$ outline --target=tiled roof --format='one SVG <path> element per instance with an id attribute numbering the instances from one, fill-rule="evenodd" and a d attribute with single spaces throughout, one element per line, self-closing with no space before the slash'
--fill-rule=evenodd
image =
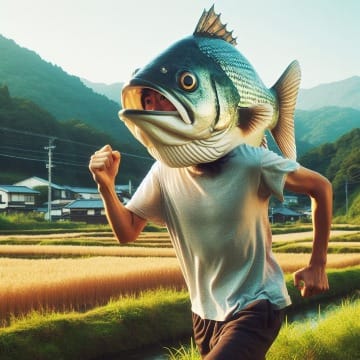
<path id="1" fill-rule="evenodd" d="M 0 185 L 0 190 L 4 191 L 8 193 L 14 193 L 31 194 L 39 194 L 39 191 L 37 191 L 25 186 L 7 185 Z"/>
<path id="2" fill-rule="evenodd" d="M 97 194 L 99 192 L 97 188 L 80 187 L 76 186 L 65 186 L 64 188 L 67 190 L 69 190 L 75 193 L 95 194 Z"/>
<path id="3" fill-rule="evenodd" d="M 272 213 L 274 214 L 278 214 L 288 216 L 300 216 L 301 214 L 290 209 L 285 207 L 281 207 L 283 208 L 277 208 L 273 209 Z"/>
<path id="4" fill-rule="evenodd" d="M 65 206 L 65 208 L 70 209 L 104 209 L 104 205 L 102 200 L 100 199 L 79 199 L 72 202 Z"/>

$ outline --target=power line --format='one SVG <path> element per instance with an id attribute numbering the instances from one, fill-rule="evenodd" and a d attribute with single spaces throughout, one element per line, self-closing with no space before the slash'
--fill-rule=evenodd
<path id="1" fill-rule="evenodd" d="M 87 147 L 92 149 L 92 151 L 98 147 L 102 146 L 101 145 L 95 144 L 93 145 L 85 143 L 67 139 L 65 139 L 50 135 L 39 134 L 28 131 L 27 131 L 12 129 L 4 127 L 0 127 L 0 130 L 25 135 L 35 136 L 48 139 L 51 138 L 57 141 L 61 141 Z M 149 157 L 134 154 L 126 152 L 121 152 L 122 155 L 130 157 L 142 159 L 150 161 L 153 161 L 153 159 Z"/>
<path id="2" fill-rule="evenodd" d="M 22 156 L 18 156 L 9 154 L 6 154 L 0 153 L 0 156 L 11 158 L 15 158 L 17 159 L 33 161 L 42 162 L 46 162 L 46 159 L 41 159 L 26 157 Z"/>

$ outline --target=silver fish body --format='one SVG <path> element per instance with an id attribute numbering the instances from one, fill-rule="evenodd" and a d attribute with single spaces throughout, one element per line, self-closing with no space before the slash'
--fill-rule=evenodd
<path id="1" fill-rule="evenodd" d="M 176 42 L 143 68 L 136 72 L 130 81 L 122 90 L 122 101 L 123 107 L 119 115 L 137 139 L 147 147 L 151 155 L 170 166 L 175 167 L 191 166 L 200 163 L 215 161 L 241 143 L 247 143 L 254 146 L 264 145 L 265 131 L 270 130 L 285 156 L 295 159 L 296 153 L 294 135 L 293 116 L 300 79 L 300 69 L 296 60 L 292 63 L 272 88 L 266 87 L 250 63 L 234 46 L 234 40 L 226 30 L 212 8 L 209 12 L 204 12 L 193 35 Z M 174 106 L 174 111 L 145 110 L 142 101 L 142 93 L 146 89 L 160 93 Z M 221 34 L 215 35 L 209 32 L 208 22 L 212 24 L 216 22 Z"/>

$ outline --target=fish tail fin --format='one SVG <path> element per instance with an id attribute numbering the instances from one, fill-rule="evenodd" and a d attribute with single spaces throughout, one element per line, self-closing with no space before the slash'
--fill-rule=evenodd
<path id="1" fill-rule="evenodd" d="M 272 134 L 277 144 L 284 155 L 288 158 L 295 160 L 296 158 L 296 148 L 294 126 L 294 115 L 296 103 L 301 77 L 301 73 L 300 66 L 297 60 L 294 60 L 287 68 L 272 88 L 277 94 L 279 101 L 279 119 L 276 126 L 271 131 Z"/>

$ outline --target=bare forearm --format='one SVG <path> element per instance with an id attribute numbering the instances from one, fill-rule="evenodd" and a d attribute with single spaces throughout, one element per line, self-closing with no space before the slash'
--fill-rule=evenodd
<path id="1" fill-rule="evenodd" d="M 312 254 L 310 264 L 317 265 L 326 265 L 326 256 L 331 225 L 332 215 L 332 187 L 330 182 L 326 178 L 319 174 L 306 168 L 300 167 L 300 169 L 288 175 L 286 182 L 286 188 L 291 191 L 309 195 L 312 201 L 312 216 L 314 237 Z"/>
<path id="2" fill-rule="evenodd" d="M 286 185 L 289 190 L 299 193 L 307 194 L 311 197 L 312 203 L 313 227 L 314 237 L 311 257 L 309 265 L 301 269 L 294 273 L 294 283 L 299 289 L 304 297 L 312 296 L 328 290 L 329 286 L 326 271 L 327 251 L 331 225 L 332 213 L 332 188 L 330 183 L 326 178 L 315 172 L 305 168 L 301 167 L 296 171 L 289 174 L 286 180 Z"/>
<path id="3" fill-rule="evenodd" d="M 106 215 L 108 221 L 117 239 L 121 243 L 125 243 L 130 242 L 135 240 L 143 228 L 143 224 L 137 224 L 140 222 L 135 217 L 133 213 L 128 210 L 120 201 L 118 198 L 114 188 L 107 187 L 103 188 L 99 187 L 99 190 L 104 203 Z"/>
<path id="4" fill-rule="evenodd" d="M 124 243 L 135 240 L 146 224 L 147 221 L 135 215 L 124 207 L 118 198 L 115 189 L 115 179 L 120 165 L 121 155 L 118 151 L 113 151 L 110 145 L 105 145 L 104 147 L 94 153 L 91 157 L 89 164 L 89 169 L 92 174 L 94 179 L 98 186 L 99 191 L 104 203 L 107 219 L 113 231 L 119 242 Z"/>
<path id="5" fill-rule="evenodd" d="M 314 236 L 312 253 L 310 261 L 310 265 L 326 265 L 328 242 L 330 234 L 332 215 L 332 191 L 331 184 L 323 177 L 321 186 L 318 186 L 316 191 L 311 193 L 312 203 L 312 214 Z"/>

